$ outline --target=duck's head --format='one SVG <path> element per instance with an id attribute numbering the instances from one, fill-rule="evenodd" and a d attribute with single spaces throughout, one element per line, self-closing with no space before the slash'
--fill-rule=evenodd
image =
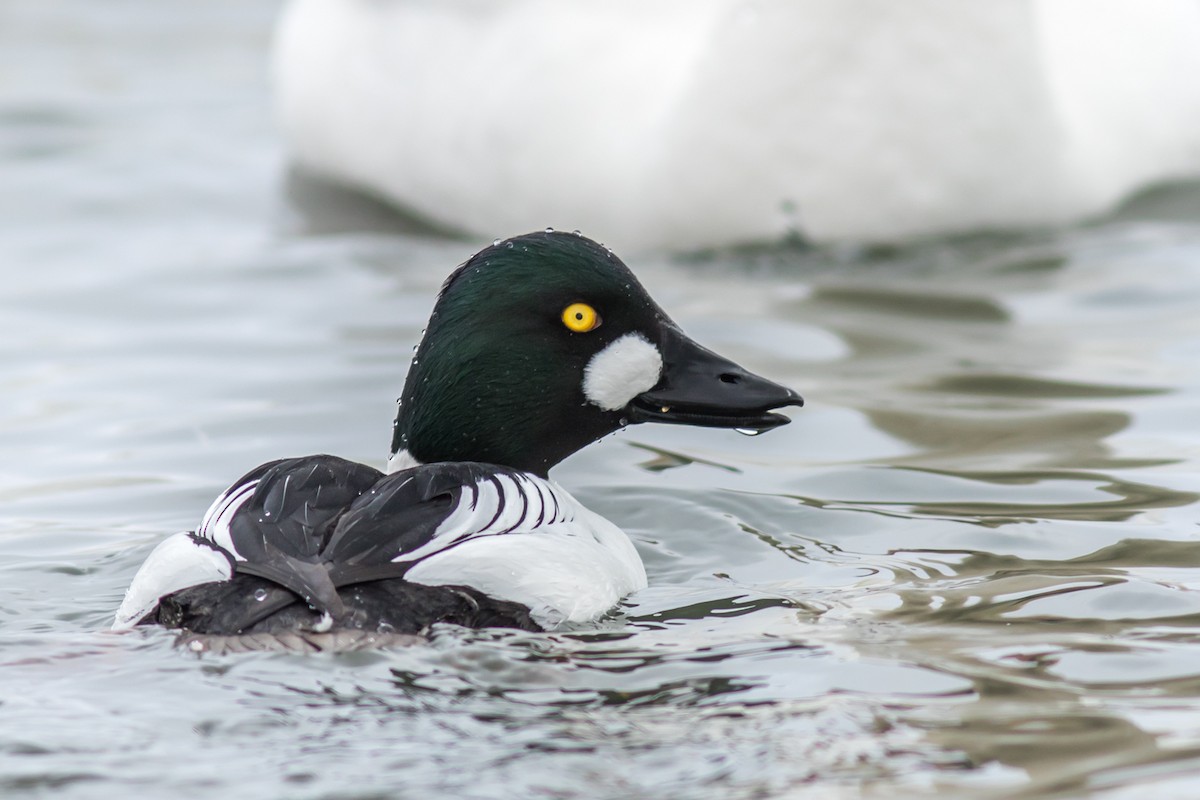
<path id="1" fill-rule="evenodd" d="M 788 418 L 772 410 L 804 402 L 797 393 L 754 374 L 694 342 L 657 306 L 627 267 L 605 247 L 577 234 L 547 232 L 518 236 L 482 250 L 451 275 L 443 287 L 405 383 L 391 447 L 400 464 L 477 460 L 543 474 L 574 451 L 628 424 L 649 421 L 761 431 L 788 423 Z"/>

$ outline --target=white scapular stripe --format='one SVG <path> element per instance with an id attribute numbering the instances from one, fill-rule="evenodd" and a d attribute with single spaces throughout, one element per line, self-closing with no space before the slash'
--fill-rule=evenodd
<path id="1" fill-rule="evenodd" d="M 526 474 L 511 473 L 487 476 L 474 484 L 464 486 L 456 506 L 439 525 L 428 542 L 420 547 L 397 555 L 393 562 L 416 562 L 470 538 L 503 534 L 540 532 L 543 527 L 558 522 L 570 521 L 581 506 L 557 484 Z"/>
<path id="2" fill-rule="evenodd" d="M 253 494 L 259 482 L 258 480 L 252 480 L 232 487 L 216 499 L 205 514 L 196 533 L 199 536 L 213 542 L 226 551 L 238 561 L 245 561 L 244 557 L 238 553 L 232 539 L 230 524 L 235 514 Z"/>
<path id="3" fill-rule="evenodd" d="M 588 400 L 603 409 L 613 411 L 623 408 L 637 395 L 649 390 L 658 382 L 663 366 L 662 356 L 658 349 L 639 333 L 629 333 L 615 340 L 591 358 L 584 371 L 583 391 Z"/>
<path id="4" fill-rule="evenodd" d="M 209 545 L 196 541 L 190 533 L 185 532 L 172 535 L 158 544 L 138 570 L 127 591 L 113 623 L 112 630 L 127 630 L 133 627 L 154 608 L 163 596 L 204 583 L 230 580 L 233 571 L 229 558 Z"/>

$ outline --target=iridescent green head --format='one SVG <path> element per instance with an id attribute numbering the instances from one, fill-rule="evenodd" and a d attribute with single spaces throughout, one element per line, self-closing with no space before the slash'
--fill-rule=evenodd
<path id="1" fill-rule="evenodd" d="M 652 300 L 629 269 L 605 247 L 577 234 L 546 232 L 515 237 L 482 250 L 452 274 L 443 287 L 406 380 L 391 448 L 395 462 L 477 461 L 509 466 L 542 475 L 572 452 L 628 424 L 646 421 L 763 430 L 789 421 L 771 410 L 803 402 L 797 393 L 751 373 L 691 341 Z"/>

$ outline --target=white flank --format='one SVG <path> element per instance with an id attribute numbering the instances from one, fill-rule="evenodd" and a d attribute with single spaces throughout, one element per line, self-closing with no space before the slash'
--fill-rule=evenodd
<path id="1" fill-rule="evenodd" d="M 650 389 L 658 382 L 663 366 L 662 356 L 658 349 L 640 334 L 631 333 L 618 338 L 592 357 L 584 371 L 583 391 L 588 400 L 603 409 L 613 411 L 623 408 L 636 396 Z"/>
<path id="2" fill-rule="evenodd" d="M 151 552 L 134 577 L 116 614 L 112 630 L 127 630 L 133 627 L 154 608 L 163 596 L 204 583 L 229 580 L 232 575 L 232 567 L 228 558 L 211 547 L 195 541 L 188 532 L 174 534 L 164 540 Z"/>
<path id="3" fill-rule="evenodd" d="M 151 611 L 163 596 L 204 583 L 228 580 L 233 576 L 230 560 L 245 561 L 232 542 L 230 524 L 235 514 L 253 495 L 259 481 L 255 479 L 229 488 L 214 501 L 206 512 L 195 535 L 217 545 L 225 554 L 194 540 L 189 532 L 178 533 L 162 541 L 151 553 L 135 575 L 117 612 L 113 630 L 125 630 L 131 628 Z"/>
<path id="4" fill-rule="evenodd" d="M 467 585 L 496 598 L 527 605 L 534 620 L 548 629 L 593 620 L 614 607 L 624 596 L 647 586 L 645 568 L 629 537 L 614 524 L 584 507 L 557 484 L 524 474 L 512 480 L 500 475 L 505 496 L 505 509 L 493 523 L 498 504 L 496 483 L 481 481 L 474 496 L 465 491 L 459 505 L 426 546 L 400 560 L 418 559 L 441 541 L 443 550 L 427 555 L 407 573 L 407 580 L 428 585 Z"/>

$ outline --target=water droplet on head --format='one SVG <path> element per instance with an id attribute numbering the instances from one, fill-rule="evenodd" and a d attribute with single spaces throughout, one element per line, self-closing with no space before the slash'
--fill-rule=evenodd
<path id="1" fill-rule="evenodd" d="M 580 229 L 576 229 L 574 230 L 573 231 L 573 235 L 580 236 L 582 236 L 582 233 Z"/>
<path id="2" fill-rule="evenodd" d="M 502 240 L 501 238 L 495 238 L 492 242 L 492 246 L 497 246 L 501 244 Z"/>
<path id="3" fill-rule="evenodd" d="M 266 589 L 260 587 L 254 591 L 253 596 L 256 601 L 260 602 L 265 601 L 268 594 Z"/>
<path id="4" fill-rule="evenodd" d="M 548 225 L 545 229 L 545 233 L 548 234 L 554 233 L 554 228 L 549 226 Z"/>
<path id="5" fill-rule="evenodd" d="M 507 249 L 513 249 L 514 247 L 514 243 L 510 241 L 510 242 L 507 243 Z"/>
<path id="6" fill-rule="evenodd" d="M 396 632 L 394 626 L 387 622 L 383 621 L 378 624 L 377 628 L 377 632 L 381 634 L 387 634 Z"/>
<path id="7" fill-rule="evenodd" d="M 619 424 L 621 427 L 625 427 L 629 424 L 627 418 L 623 417 L 622 416 L 619 420 Z"/>
<path id="8" fill-rule="evenodd" d="M 736 432 L 748 436 L 755 436 L 759 435 L 764 432 L 762 429 L 735 428 Z"/>

